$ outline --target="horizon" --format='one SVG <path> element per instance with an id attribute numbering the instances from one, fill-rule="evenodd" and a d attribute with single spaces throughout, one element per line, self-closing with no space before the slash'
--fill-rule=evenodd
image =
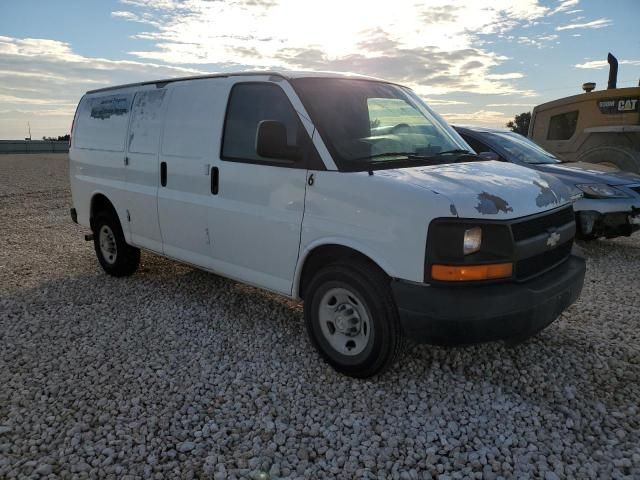
<path id="1" fill-rule="evenodd" d="M 4 6 L 0 28 L 0 139 L 23 139 L 28 136 L 27 123 L 31 125 L 32 139 L 68 135 L 77 102 L 86 91 L 114 85 L 176 77 L 249 70 L 323 70 L 358 73 L 408 85 L 449 122 L 502 127 L 516 115 L 553 99 L 581 93 L 582 83 L 595 81 L 597 91 L 606 88 L 608 74 L 607 53 L 612 52 L 619 60 L 618 88 L 636 86 L 640 77 L 640 41 L 632 34 L 640 12 L 640 2 L 630 0 L 608 3 L 591 0 L 497 0 L 483 7 L 472 0 L 414 2 L 401 0 L 391 6 L 382 2 L 343 2 L 328 0 L 321 5 L 291 0 L 242 0 L 209 2 L 197 0 L 113 0 L 97 3 L 72 0 L 62 5 L 30 0 Z M 63 13 L 65 22 L 51 20 Z"/>

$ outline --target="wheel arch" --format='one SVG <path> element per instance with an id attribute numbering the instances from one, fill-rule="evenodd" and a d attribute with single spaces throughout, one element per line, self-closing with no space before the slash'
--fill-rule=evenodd
<path id="1" fill-rule="evenodd" d="M 105 211 L 113 213 L 120 222 L 122 226 L 121 220 L 115 207 L 113 203 L 104 193 L 99 191 L 93 193 L 90 203 L 89 217 L 89 221 L 91 229 L 94 230 L 94 220 L 99 212 Z"/>
<path id="2" fill-rule="evenodd" d="M 295 275 L 292 296 L 296 298 L 304 299 L 305 290 L 313 276 L 325 265 L 341 260 L 346 260 L 350 261 L 359 260 L 368 263 L 376 268 L 390 278 L 394 276 L 390 268 L 382 262 L 375 260 L 376 256 L 367 250 L 355 245 L 350 245 L 345 242 L 333 240 L 322 243 L 318 242 L 309 246 L 299 260 Z"/>

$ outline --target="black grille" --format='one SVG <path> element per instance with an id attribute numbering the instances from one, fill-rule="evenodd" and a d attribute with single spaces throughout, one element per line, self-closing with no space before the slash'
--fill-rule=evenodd
<path id="1" fill-rule="evenodd" d="M 566 259 L 570 255 L 573 243 L 573 239 L 559 246 L 553 250 L 543 252 L 537 255 L 516 262 L 516 278 L 519 280 L 524 280 L 544 272 Z"/>
<path id="2" fill-rule="evenodd" d="M 515 242 L 529 238 L 544 232 L 549 228 L 562 226 L 574 221 L 574 214 L 572 206 L 550 214 L 536 217 L 532 219 L 514 223 L 511 226 Z"/>

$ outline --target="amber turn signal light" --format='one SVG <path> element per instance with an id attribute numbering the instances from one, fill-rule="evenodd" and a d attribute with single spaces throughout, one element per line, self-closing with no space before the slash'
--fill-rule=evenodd
<path id="1" fill-rule="evenodd" d="M 513 270 L 513 263 L 501 263 L 499 264 L 473 265 L 464 266 L 446 265 L 432 265 L 431 272 L 431 279 L 443 281 L 477 281 L 512 277 Z"/>

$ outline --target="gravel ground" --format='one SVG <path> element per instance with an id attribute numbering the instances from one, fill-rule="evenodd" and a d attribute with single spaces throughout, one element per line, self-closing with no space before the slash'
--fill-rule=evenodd
<path id="1" fill-rule="evenodd" d="M 67 160 L 65 156 L 0 155 L 0 478 L 411 478 L 640 478 L 640 237 L 584 244 L 589 271 L 581 299 L 539 336 L 515 347 L 493 344 L 467 348 L 440 348 L 413 345 L 390 372 L 375 380 L 357 381 L 338 375 L 321 361 L 306 339 L 300 304 L 145 253 L 140 272 L 128 279 L 111 279 L 100 270 L 90 243 L 83 241 L 83 229 L 70 222 Z"/>

